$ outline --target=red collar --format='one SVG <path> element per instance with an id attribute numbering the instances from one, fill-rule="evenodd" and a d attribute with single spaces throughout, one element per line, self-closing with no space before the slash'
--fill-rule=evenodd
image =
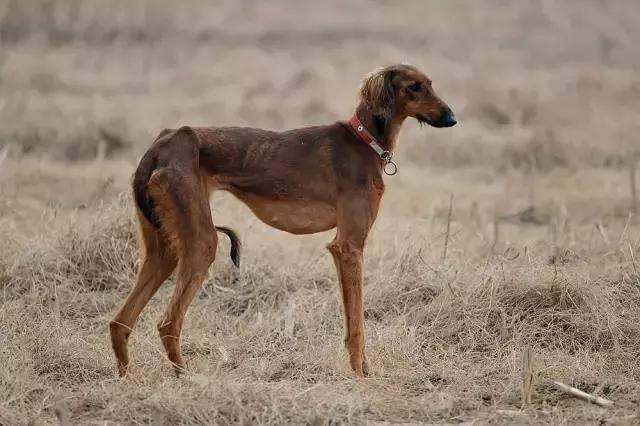
<path id="1" fill-rule="evenodd" d="M 359 138 L 369 145 L 378 155 L 383 160 L 384 164 L 383 171 L 388 175 L 393 175 L 397 173 L 397 165 L 392 160 L 392 153 L 386 150 L 380 145 L 376 139 L 365 127 L 355 113 L 354 114 L 349 121 L 349 124 Z"/>

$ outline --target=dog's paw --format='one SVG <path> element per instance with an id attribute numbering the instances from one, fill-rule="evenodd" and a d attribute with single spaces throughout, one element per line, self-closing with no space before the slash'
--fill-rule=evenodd
<path id="1" fill-rule="evenodd" d="M 367 361 L 366 357 L 364 357 L 362 363 L 362 373 L 364 377 L 368 377 L 371 375 L 371 371 L 369 367 L 368 361 Z"/>

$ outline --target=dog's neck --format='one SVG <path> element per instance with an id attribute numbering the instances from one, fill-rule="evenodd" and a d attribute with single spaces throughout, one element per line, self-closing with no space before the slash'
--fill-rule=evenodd
<path id="1" fill-rule="evenodd" d="M 394 152 L 396 145 L 398 134 L 403 123 L 406 117 L 394 114 L 390 118 L 383 115 L 375 113 L 368 107 L 364 103 L 360 103 L 356 110 L 356 115 L 364 126 L 384 149 L 392 153 Z"/>

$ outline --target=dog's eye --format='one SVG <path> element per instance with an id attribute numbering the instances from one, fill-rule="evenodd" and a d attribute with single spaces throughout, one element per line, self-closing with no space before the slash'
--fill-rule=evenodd
<path id="1" fill-rule="evenodd" d="M 419 92 L 422 90 L 422 86 L 423 87 L 421 82 L 415 82 L 408 86 L 408 87 L 410 91 L 415 92 Z"/>

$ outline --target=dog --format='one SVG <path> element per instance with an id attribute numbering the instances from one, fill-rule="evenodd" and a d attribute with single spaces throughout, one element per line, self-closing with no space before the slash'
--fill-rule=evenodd
<path id="1" fill-rule="evenodd" d="M 168 358 L 178 375 L 186 369 L 180 347 L 180 337 L 185 314 L 215 258 L 219 231 L 231 239 L 231 258 L 237 266 L 240 260 L 240 240 L 230 228 L 214 226 L 209 201 L 212 191 L 228 191 L 247 205 L 260 220 L 277 229 L 295 234 L 310 234 L 338 228 L 335 237 L 327 247 L 335 263 L 342 297 L 345 331 L 345 343 L 351 368 L 357 376 L 369 375 L 365 346 L 363 298 L 363 251 L 368 234 L 376 218 L 384 188 L 382 173 L 395 174 L 397 168 L 392 159 L 401 125 L 408 116 L 434 127 L 452 127 L 457 122 L 450 107 L 437 96 L 428 77 L 412 65 L 398 64 L 377 70 L 365 76 L 360 87 L 359 103 L 352 118 L 347 121 L 280 132 L 240 127 L 185 127 L 163 130 L 142 158 L 134 175 L 132 186 L 139 228 L 141 261 L 135 285 L 110 324 L 110 335 L 120 377 L 126 375 L 129 363 L 127 340 L 141 311 L 161 285 L 176 270 L 176 284 L 170 303 L 158 325 L 158 330 Z"/>

